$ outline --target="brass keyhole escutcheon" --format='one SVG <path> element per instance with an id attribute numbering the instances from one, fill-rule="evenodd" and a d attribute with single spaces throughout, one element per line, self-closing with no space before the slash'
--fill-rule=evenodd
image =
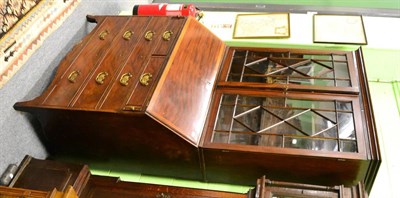
<path id="1" fill-rule="evenodd" d="M 106 77 L 107 75 L 108 77 L 108 73 L 106 72 L 101 72 L 97 75 L 96 79 L 96 83 L 101 84 L 103 84 Z"/>
<path id="2" fill-rule="evenodd" d="M 124 86 L 127 86 L 128 84 L 128 82 L 132 76 L 132 74 L 130 73 L 126 73 L 122 75 L 120 79 L 120 84 Z"/>
<path id="3" fill-rule="evenodd" d="M 147 41 L 151 41 L 153 37 L 155 34 L 155 32 L 153 31 L 147 31 L 144 36 L 144 37 Z"/>
<path id="4" fill-rule="evenodd" d="M 145 73 L 141 75 L 140 78 L 140 83 L 145 86 L 149 85 L 149 81 L 151 81 L 152 77 L 153 76 L 149 73 Z"/>
<path id="5" fill-rule="evenodd" d="M 168 41 L 169 41 L 173 33 L 172 31 L 165 31 L 162 36 L 163 40 Z"/>
<path id="6" fill-rule="evenodd" d="M 132 35 L 133 35 L 133 32 L 128 30 L 129 31 L 127 31 L 123 34 L 123 38 L 126 40 L 130 40 Z"/>
<path id="7" fill-rule="evenodd" d="M 76 82 L 76 78 L 80 75 L 80 72 L 78 71 L 72 71 L 68 77 L 68 79 L 71 83 L 75 83 Z"/>
<path id="8" fill-rule="evenodd" d="M 102 31 L 99 35 L 99 39 L 101 40 L 105 40 L 105 37 L 109 34 L 108 30 L 106 30 Z"/>

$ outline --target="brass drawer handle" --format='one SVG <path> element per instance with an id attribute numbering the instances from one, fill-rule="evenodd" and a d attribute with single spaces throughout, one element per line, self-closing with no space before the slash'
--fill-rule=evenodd
<path id="1" fill-rule="evenodd" d="M 145 73 L 141 75 L 140 78 L 140 83 L 145 86 L 149 85 L 149 81 L 151 81 L 152 77 L 153 76 L 149 73 Z"/>
<path id="2" fill-rule="evenodd" d="M 120 84 L 124 86 L 127 86 L 128 84 L 128 82 L 132 76 L 132 74 L 130 73 L 126 73 L 122 75 L 120 79 Z"/>
<path id="3" fill-rule="evenodd" d="M 123 38 L 126 40 L 130 40 L 133 34 L 133 32 L 128 30 L 129 31 L 127 31 L 123 34 Z"/>
<path id="4" fill-rule="evenodd" d="M 99 35 L 99 39 L 101 40 L 105 40 L 105 37 L 109 34 L 108 30 L 106 30 L 102 31 Z"/>
<path id="5" fill-rule="evenodd" d="M 169 193 L 159 192 L 156 196 L 156 198 L 171 198 L 170 194 Z"/>
<path id="6" fill-rule="evenodd" d="M 168 41 L 169 41 L 171 37 L 173 34 L 173 32 L 171 31 L 165 31 L 162 36 L 163 40 Z"/>
<path id="7" fill-rule="evenodd" d="M 103 84 L 106 77 L 107 75 L 108 77 L 108 73 L 106 72 L 101 72 L 97 75 L 96 79 L 96 83 L 101 84 Z"/>
<path id="8" fill-rule="evenodd" d="M 151 41 L 153 37 L 155 34 L 155 32 L 153 31 L 147 31 L 144 36 L 144 37 L 147 41 Z"/>
<path id="9" fill-rule="evenodd" d="M 80 72 L 78 71 L 72 71 L 68 77 L 68 79 L 71 83 L 75 83 L 76 82 L 76 78 L 80 75 Z"/>

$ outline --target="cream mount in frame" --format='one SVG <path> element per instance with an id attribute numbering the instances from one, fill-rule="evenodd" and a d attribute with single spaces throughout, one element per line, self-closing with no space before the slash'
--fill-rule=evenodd
<path id="1" fill-rule="evenodd" d="M 233 38 L 237 39 L 242 38 L 290 38 L 290 17 L 289 13 L 266 13 L 264 14 L 239 14 L 237 15 L 234 29 L 233 34 Z"/>
<path id="2" fill-rule="evenodd" d="M 348 44 L 354 44 L 365 45 L 367 44 L 367 40 L 364 27 L 363 20 L 362 16 L 358 15 L 335 15 L 321 14 L 317 14 L 313 16 L 313 43 L 325 43 Z"/>

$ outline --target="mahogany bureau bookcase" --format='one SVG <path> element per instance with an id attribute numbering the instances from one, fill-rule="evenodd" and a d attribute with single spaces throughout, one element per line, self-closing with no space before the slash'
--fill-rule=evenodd
<path id="1" fill-rule="evenodd" d="M 251 185 L 258 178 L 266 174 L 270 179 L 332 186 L 337 185 L 355 185 L 362 180 L 369 192 L 380 164 L 380 156 L 373 115 L 361 49 L 352 51 L 229 47 L 192 17 L 111 16 L 88 16 L 88 21 L 97 23 L 96 27 L 66 55 L 60 64 L 52 82 L 40 96 L 30 101 L 15 103 L 15 109 L 32 113 L 41 122 L 45 144 L 52 154 L 81 154 L 104 157 L 116 156 L 126 159 L 138 159 L 144 166 L 157 168 L 142 171 L 146 174 L 169 176 L 208 181 Z"/>

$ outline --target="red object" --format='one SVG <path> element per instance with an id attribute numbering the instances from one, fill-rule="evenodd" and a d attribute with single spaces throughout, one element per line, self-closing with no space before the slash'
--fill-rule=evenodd
<path id="1" fill-rule="evenodd" d="M 164 4 L 151 4 L 135 5 L 133 8 L 133 15 L 152 16 L 190 16 L 197 17 L 198 12 L 195 6 L 191 4 L 186 5 L 182 4 L 168 4 L 162 3 Z"/>

